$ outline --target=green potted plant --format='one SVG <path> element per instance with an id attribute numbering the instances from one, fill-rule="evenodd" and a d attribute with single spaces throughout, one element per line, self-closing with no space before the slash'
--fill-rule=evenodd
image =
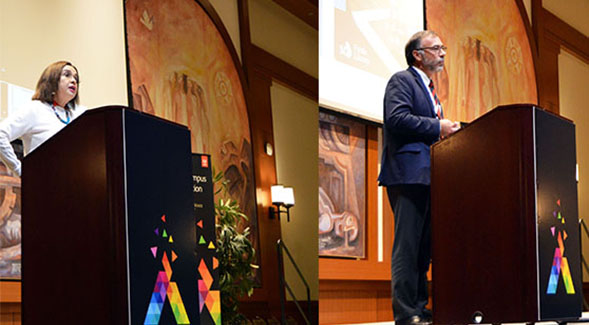
<path id="1" fill-rule="evenodd" d="M 248 226 L 241 231 L 239 225 L 241 220 L 248 220 L 247 216 L 242 212 L 237 201 L 228 196 L 228 181 L 224 179 L 222 172 L 214 173 L 215 197 L 219 199 L 215 203 L 217 246 L 217 251 L 219 263 L 219 285 L 221 293 L 221 317 L 223 324 L 242 324 L 246 322 L 246 317 L 239 312 L 239 298 L 245 295 L 251 296 L 255 285 L 254 276 L 255 270 L 258 266 L 253 264 L 255 257 L 255 250 L 249 238 L 250 230 Z"/>

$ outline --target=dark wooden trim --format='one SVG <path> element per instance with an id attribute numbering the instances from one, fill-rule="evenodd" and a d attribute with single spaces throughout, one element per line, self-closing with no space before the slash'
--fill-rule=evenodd
<path id="1" fill-rule="evenodd" d="M 532 0 L 531 4 L 532 8 L 531 12 L 532 16 L 532 29 L 536 45 L 536 49 L 535 56 L 539 56 L 539 49 L 542 44 L 541 44 L 543 37 L 543 31 L 540 27 L 542 23 L 541 22 L 541 14 L 543 9 L 542 6 L 542 0 Z"/>
<path id="2" fill-rule="evenodd" d="M 266 51 L 252 44 L 251 47 L 251 56 L 252 64 L 276 81 L 286 86 L 315 101 L 318 101 L 318 79 L 296 68 Z"/>
<path id="3" fill-rule="evenodd" d="M 272 0 L 276 3 L 295 16 L 316 30 L 318 30 L 318 4 L 316 0 L 312 1 L 292 0 Z"/>
<path id="4" fill-rule="evenodd" d="M 538 84 L 539 106 L 552 112 L 559 114 L 559 81 L 558 60 L 558 56 L 560 52 L 560 44 L 552 39 L 545 37 L 540 44 L 542 44 L 539 50 L 539 63 L 537 72 L 538 76 Z"/>
<path id="5" fill-rule="evenodd" d="M 351 291 L 362 290 L 368 290 L 368 291 L 384 289 L 391 289 L 391 284 L 390 279 L 386 280 L 363 280 L 359 279 L 355 280 L 330 280 L 320 279 L 319 281 L 320 291 L 324 292 L 327 291 L 339 291 L 345 288 Z"/>
<path id="6" fill-rule="evenodd" d="M 566 48 L 586 63 L 589 63 L 589 38 L 544 8 L 542 11 L 542 23 L 546 33 L 546 36 L 558 41 L 560 45 Z"/>
<path id="7" fill-rule="evenodd" d="M 127 104 L 129 108 L 134 109 L 133 98 L 133 92 L 131 80 L 130 62 L 128 42 L 127 23 L 126 5 L 125 4 L 126 0 L 122 0 L 123 18 L 124 37 L 125 51 L 125 61 L 126 69 L 125 67 L 126 75 L 127 97 Z"/>
<path id="8" fill-rule="evenodd" d="M 537 46 L 536 42 L 535 33 L 533 29 L 529 19 L 527 13 L 523 0 L 515 0 L 517 6 L 520 13 L 529 42 L 530 47 L 532 51 L 533 58 L 536 60 L 537 54 Z"/>
<path id="9" fill-rule="evenodd" d="M 248 67 L 250 64 L 250 59 L 251 37 L 249 19 L 249 0 L 238 0 L 238 18 L 240 38 L 240 42 L 242 62 L 243 69 L 246 76 L 248 75 Z M 249 88 L 249 82 L 248 85 Z"/>

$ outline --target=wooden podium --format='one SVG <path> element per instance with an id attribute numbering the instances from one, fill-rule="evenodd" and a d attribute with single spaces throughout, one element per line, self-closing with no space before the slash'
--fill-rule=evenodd
<path id="1" fill-rule="evenodd" d="M 432 222 L 433 302 L 434 324 L 473 324 L 477 315 L 482 317 L 482 323 L 533 322 L 537 321 L 578 319 L 581 315 L 583 294 L 582 287 L 576 177 L 575 128 L 572 122 L 531 105 L 516 105 L 495 108 L 460 131 L 432 147 Z"/>
<path id="2" fill-rule="evenodd" d="M 197 267 L 194 253 L 196 241 L 192 194 L 190 133 L 186 127 L 123 107 L 106 107 L 88 111 L 24 158 L 22 184 L 23 233 L 22 300 L 23 324 L 188 324 L 198 324 L 198 309 Z"/>

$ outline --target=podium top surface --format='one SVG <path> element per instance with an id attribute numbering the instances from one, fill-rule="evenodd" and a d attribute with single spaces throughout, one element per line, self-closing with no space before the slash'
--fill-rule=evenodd
<path id="1" fill-rule="evenodd" d="M 547 114 L 555 118 L 563 120 L 572 124 L 575 124 L 572 120 L 552 112 L 544 109 L 534 104 L 512 104 L 510 105 L 506 105 L 498 106 L 482 115 L 466 125 L 455 133 L 449 136 L 448 138 L 451 138 L 456 135 L 461 133 L 465 129 L 470 128 L 481 123 L 483 123 L 500 115 L 509 112 L 517 112 L 525 115 L 528 111 L 531 115 L 535 111 L 539 111 L 543 113 Z M 438 141 L 432 145 L 432 148 L 437 146 L 445 141 Z"/>
<path id="2" fill-rule="evenodd" d="M 187 126 L 152 114 L 140 111 L 130 107 L 119 105 L 106 105 L 108 106 L 103 106 L 90 109 L 80 116 L 77 120 L 82 117 L 86 114 L 101 114 L 106 112 L 117 111 L 124 111 L 131 112 L 151 118 L 157 119 L 161 121 L 179 126 L 184 128 L 188 128 Z"/>

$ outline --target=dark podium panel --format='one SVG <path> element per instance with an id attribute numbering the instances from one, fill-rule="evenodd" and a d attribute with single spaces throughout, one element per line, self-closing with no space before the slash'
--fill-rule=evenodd
<path id="1" fill-rule="evenodd" d="M 575 127 L 572 122 L 533 106 L 517 105 L 497 108 L 481 117 L 462 130 L 432 147 L 432 204 L 433 302 L 434 324 L 470 324 L 478 311 L 483 317 L 482 323 L 533 322 L 537 321 L 577 319 L 581 316 L 583 294 L 582 289 L 576 179 Z"/>
<path id="2" fill-rule="evenodd" d="M 196 246 L 192 191 L 190 134 L 186 127 L 122 107 L 108 107 L 88 111 L 26 157 L 23 163 L 23 249 L 22 298 L 23 324 L 199 324 L 198 275 L 194 253 Z"/>

